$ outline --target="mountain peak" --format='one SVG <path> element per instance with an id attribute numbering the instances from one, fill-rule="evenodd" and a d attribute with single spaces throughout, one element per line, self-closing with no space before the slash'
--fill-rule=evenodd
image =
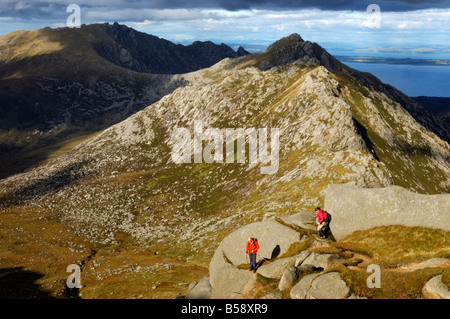
<path id="1" fill-rule="evenodd" d="M 337 60 L 318 44 L 303 40 L 299 34 L 294 33 L 277 41 L 270 45 L 263 54 L 263 58 L 258 67 L 262 70 L 266 70 L 276 66 L 289 64 L 299 60 L 304 60 L 310 63 L 324 66 L 331 71 L 341 70 L 342 66 Z"/>
<path id="2" fill-rule="evenodd" d="M 296 33 L 294 33 L 286 37 L 284 37 L 270 45 L 266 50 L 266 52 L 270 52 L 271 51 L 276 50 L 282 47 L 290 47 L 295 46 L 304 42 L 304 41 L 300 35 Z"/>
<path id="3" fill-rule="evenodd" d="M 176 44 L 168 40 L 149 34 L 137 31 L 125 25 L 122 25 L 115 22 L 114 24 L 98 24 L 90 25 L 86 32 L 97 30 L 96 34 L 102 35 L 101 39 L 97 39 L 94 44 L 94 48 L 98 55 L 118 66 L 138 72 L 143 73 L 166 74 L 177 74 L 186 73 L 210 66 L 225 58 L 235 58 L 239 56 L 232 48 L 223 43 L 219 45 L 209 41 L 196 41 L 189 45 Z"/>
<path id="4" fill-rule="evenodd" d="M 238 55 L 239 56 L 244 56 L 252 54 L 246 50 L 241 46 L 239 46 L 236 52 Z"/>

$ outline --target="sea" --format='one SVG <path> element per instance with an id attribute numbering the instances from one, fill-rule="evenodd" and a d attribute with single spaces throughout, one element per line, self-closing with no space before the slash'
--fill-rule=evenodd
<path id="1" fill-rule="evenodd" d="M 369 63 L 347 62 L 342 62 L 350 67 L 363 72 L 368 72 L 379 78 L 382 82 L 387 83 L 395 87 L 410 97 L 423 96 L 446 97 L 450 97 L 450 66 L 425 66 L 409 65 L 391 64 Z"/>

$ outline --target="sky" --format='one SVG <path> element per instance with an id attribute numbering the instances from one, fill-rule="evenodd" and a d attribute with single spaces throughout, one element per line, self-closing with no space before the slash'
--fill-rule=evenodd
<path id="1" fill-rule="evenodd" d="M 173 0 L 131 1 L 117 0 L 22 1 L 0 0 L 0 35 L 17 30 L 33 30 L 48 26 L 53 28 L 66 27 L 68 18 L 75 12 L 67 9 L 69 5 L 74 4 L 80 7 L 80 22 L 84 24 L 117 22 L 147 33 L 179 43 L 187 44 L 197 40 L 205 41 L 210 40 L 217 43 L 223 42 L 232 46 L 242 45 L 250 51 L 257 52 L 280 38 L 293 33 L 299 33 L 303 39 L 319 43 L 333 54 L 352 55 L 363 55 L 422 58 L 450 58 L 450 0 L 408 0 L 386 1 L 373 0 L 369 1 L 345 0 L 330 1 L 322 0 L 282 0 L 276 1 L 262 0 L 193 0 L 189 1 Z"/>

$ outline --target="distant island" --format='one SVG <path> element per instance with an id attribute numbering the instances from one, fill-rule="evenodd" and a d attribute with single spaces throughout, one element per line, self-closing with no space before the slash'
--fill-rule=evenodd
<path id="1" fill-rule="evenodd" d="M 423 59 L 401 58 L 394 58 L 378 57 L 356 56 L 335 56 L 339 61 L 344 62 L 368 63 L 391 64 L 402 65 L 400 64 L 407 65 L 426 65 L 430 66 L 434 65 L 439 66 L 450 66 L 450 60 L 442 59 Z"/>

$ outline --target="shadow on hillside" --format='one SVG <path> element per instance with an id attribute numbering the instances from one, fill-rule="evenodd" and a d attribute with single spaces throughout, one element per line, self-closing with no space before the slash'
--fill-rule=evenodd
<path id="1" fill-rule="evenodd" d="M 417 156 L 419 155 L 433 157 L 439 157 L 443 159 L 447 162 L 450 163 L 450 154 L 440 152 L 435 149 L 432 150 L 431 147 L 428 147 L 424 145 L 419 146 L 415 145 L 407 144 L 399 142 L 396 140 L 403 152 L 404 152 L 409 156 Z"/>
<path id="2" fill-rule="evenodd" d="M 10 142 L 0 143 L 0 180 L 13 175 L 21 173 L 39 166 L 42 163 L 59 153 L 61 155 L 68 151 L 89 137 L 103 129 L 107 128 L 107 126 L 99 127 L 98 130 L 88 126 L 80 127 L 71 126 L 69 127 L 64 127 L 49 135 L 33 141 L 26 145 L 16 145 Z"/>
<path id="3" fill-rule="evenodd" d="M 27 270 L 22 267 L 15 267 L 13 268 L 6 268 L 0 269 L 0 299 L 53 299 L 53 297 L 47 292 L 40 288 L 36 281 L 44 276 L 42 274 Z"/>
<path id="4" fill-rule="evenodd" d="M 50 193 L 54 193 L 84 178 L 89 174 L 87 170 L 83 170 L 91 160 L 87 159 L 83 161 L 69 165 L 43 178 L 36 180 L 17 189 L 12 192 L 0 197 L 0 199 L 3 203 L 2 207 L 7 207 L 19 205 L 25 202 L 45 195 Z"/>
<path id="5" fill-rule="evenodd" d="M 422 190 L 416 189 L 419 193 L 430 194 L 434 194 L 446 192 L 440 185 L 440 175 L 444 171 L 440 169 L 438 165 L 430 166 L 427 164 L 428 159 L 439 159 L 450 165 L 450 154 L 441 151 L 421 141 L 421 145 L 412 145 L 399 140 L 398 138 L 394 137 L 393 141 L 406 157 L 407 158 L 412 160 L 413 166 L 408 170 L 412 178 L 416 178 L 421 183 Z M 403 185 L 403 187 L 409 188 L 409 185 Z M 435 182 L 438 177 L 439 182 Z M 391 168 L 388 164 L 388 169 Z M 386 160 L 384 164 L 388 163 Z"/>
<path id="6" fill-rule="evenodd" d="M 8 60 L 0 60 L 0 180 L 40 165 L 56 151 L 60 145 L 75 135 L 85 135 L 103 130 L 108 127 L 118 123 L 159 100 L 187 82 L 179 76 L 164 74 L 139 73 L 114 65 L 96 53 L 89 39 L 92 35 L 85 25 L 81 28 L 39 29 L 39 37 L 30 39 L 22 38 L 23 56 Z M 36 45 L 36 43 L 50 46 L 40 54 L 34 55 L 27 53 L 27 45 Z M 18 38 L 30 36 L 25 31 Z M 99 38 L 98 40 L 106 41 L 110 38 Z"/>
<path id="7" fill-rule="evenodd" d="M 353 117 L 352 118 L 353 122 L 357 132 L 362 138 L 366 145 L 366 146 L 368 149 L 372 154 L 374 158 L 378 161 L 380 160 L 378 156 L 375 151 L 375 146 L 370 139 L 368 135 L 367 129 L 359 122 Z"/>

